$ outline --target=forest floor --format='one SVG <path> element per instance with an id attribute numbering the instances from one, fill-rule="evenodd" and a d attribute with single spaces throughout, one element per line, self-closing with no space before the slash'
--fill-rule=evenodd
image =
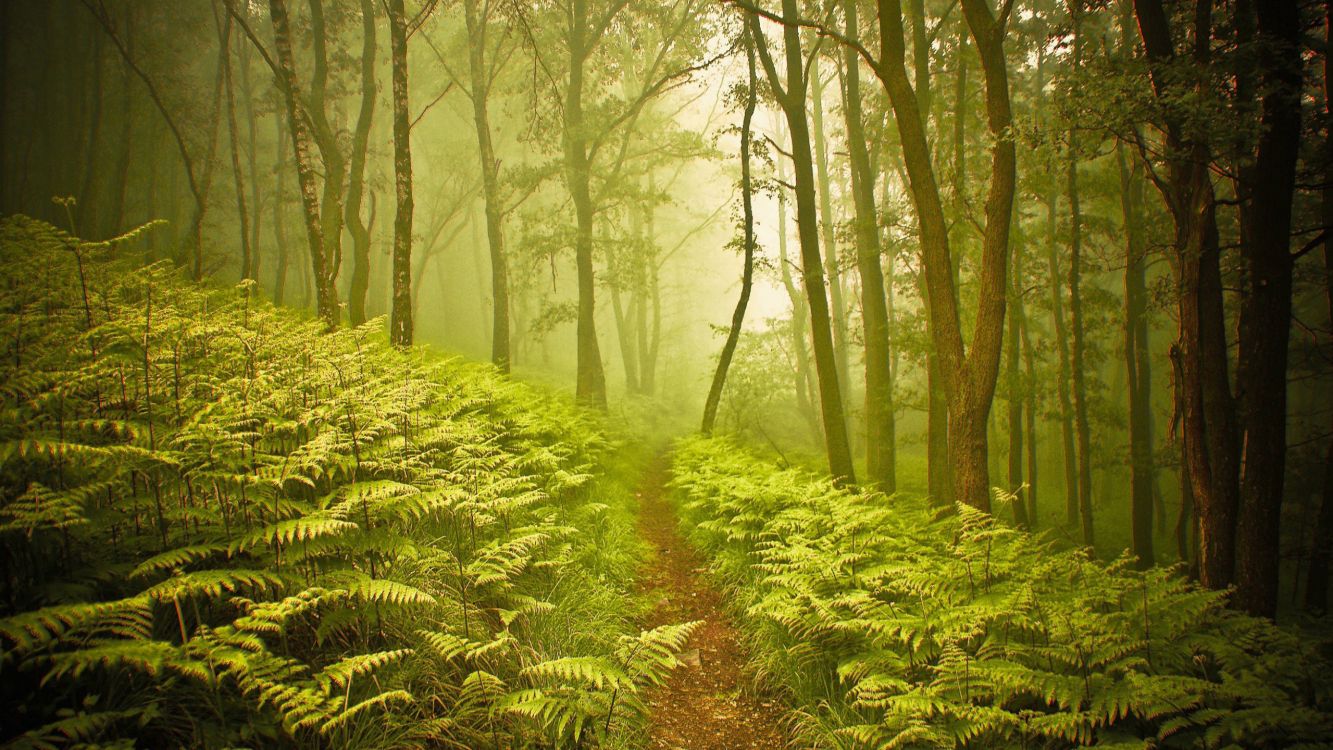
<path id="1" fill-rule="evenodd" d="M 653 606 L 647 628 L 674 622 L 703 621 L 681 654 L 682 666 L 672 672 L 666 683 L 648 693 L 650 750 L 772 750 L 787 746 L 782 709 L 776 700 L 759 694 L 746 667 L 746 656 L 739 632 L 730 621 L 722 605 L 720 592 L 707 580 L 705 565 L 679 533 L 677 516 L 666 496 L 667 458 L 660 455 L 650 463 L 637 490 L 640 502 L 640 532 L 652 549 L 652 556 L 641 576 L 641 584 Z"/>

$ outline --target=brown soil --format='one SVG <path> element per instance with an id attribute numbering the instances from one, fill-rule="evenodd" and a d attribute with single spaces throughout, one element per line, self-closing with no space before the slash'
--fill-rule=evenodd
<path id="1" fill-rule="evenodd" d="M 674 510 L 665 497 L 666 460 L 660 456 L 648 467 L 638 491 L 641 505 L 640 532 L 653 549 L 653 557 L 641 575 L 642 587 L 655 606 L 648 618 L 648 628 L 671 622 L 702 621 L 680 656 L 683 662 L 662 686 L 649 692 L 650 750 L 774 750 L 787 746 L 782 711 L 777 701 L 757 694 L 746 668 L 746 657 L 739 634 L 722 609 L 719 592 L 707 581 L 705 565 L 679 534 Z"/>

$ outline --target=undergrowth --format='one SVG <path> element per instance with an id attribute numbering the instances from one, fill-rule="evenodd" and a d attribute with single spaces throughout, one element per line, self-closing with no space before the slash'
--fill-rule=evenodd
<path id="1" fill-rule="evenodd" d="M 644 710 L 638 692 L 673 668 L 690 624 L 636 632 L 627 606 L 637 557 L 629 495 L 593 467 L 615 460 L 617 449 L 599 424 L 570 404 L 476 366 L 386 346 L 377 323 L 330 333 L 256 300 L 249 285 L 223 291 L 182 283 L 173 269 L 120 262 L 139 232 L 104 243 L 85 243 L 41 222 L 15 216 L 0 223 L 0 339 L 0 407 L 0 698 L 6 708 L 0 739 L 12 747 L 242 746 L 491 748 L 625 746 L 639 736 Z"/>
<path id="2" fill-rule="evenodd" d="M 1198 589 L 1168 568 L 1137 572 L 1126 557 L 1106 565 L 1011 528 L 967 506 L 941 514 L 919 498 L 845 491 L 810 473 L 778 469 L 726 441 L 692 438 L 676 446 L 673 478 L 689 538 L 709 555 L 715 572 L 734 595 L 761 675 L 789 695 L 797 742 L 815 748 L 1060 748 L 1085 745 L 1126 748 L 1327 747 L 1333 732 L 1333 678 L 1317 647 L 1293 633 L 1226 608 L 1225 594 Z"/>

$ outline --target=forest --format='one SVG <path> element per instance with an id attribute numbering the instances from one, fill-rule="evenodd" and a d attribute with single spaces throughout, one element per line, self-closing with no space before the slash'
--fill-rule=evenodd
<path id="1" fill-rule="evenodd" d="M 958 748 L 1333 748 L 1333 0 L 0 0 L 0 748 L 377 748 L 703 750 Z"/>

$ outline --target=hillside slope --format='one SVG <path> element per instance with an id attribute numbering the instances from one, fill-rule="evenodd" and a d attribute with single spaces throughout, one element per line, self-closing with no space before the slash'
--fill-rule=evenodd
<path id="1" fill-rule="evenodd" d="M 0 699 L 7 708 L 0 741 L 37 748 L 83 743 L 120 746 L 537 747 L 631 744 L 642 730 L 639 688 L 675 665 L 687 625 L 638 633 L 630 621 L 635 546 L 628 494 L 608 486 L 595 467 L 612 459 L 613 446 L 597 423 L 564 401 L 498 376 L 492 369 L 389 348 L 375 325 L 325 334 L 314 324 L 254 300 L 247 285 L 223 291 L 183 283 L 170 267 L 132 265 L 133 235 L 109 243 L 85 244 L 45 224 L 16 216 L 0 223 L 0 274 L 3 414 L 0 418 L 0 670 Z"/>

